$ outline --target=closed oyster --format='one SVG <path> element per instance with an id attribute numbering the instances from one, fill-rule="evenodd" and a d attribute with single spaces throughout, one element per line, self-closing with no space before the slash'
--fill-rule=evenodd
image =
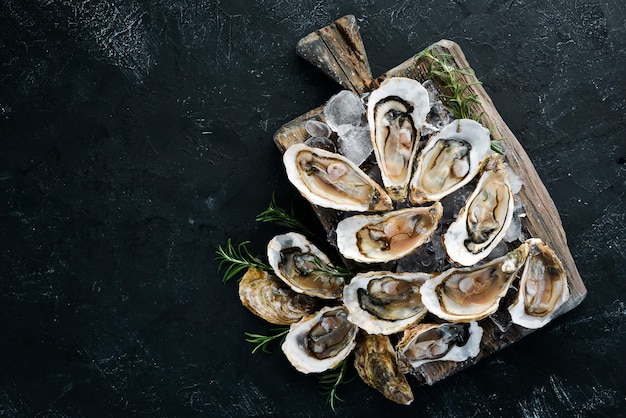
<path id="1" fill-rule="evenodd" d="M 530 246 L 530 252 L 521 275 L 517 299 L 509 308 L 512 322 L 527 328 L 540 328 L 549 322 L 553 317 L 556 311 L 569 297 L 569 292 L 566 273 L 562 263 L 551 248 L 546 245 L 542 240 L 535 238 L 526 241 Z"/>
<path id="2" fill-rule="evenodd" d="M 496 245 L 502 240 L 511 222 L 514 211 L 514 198 L 509 178 L 499 154 L 493 154 L 486 161 L 479 181 L 474 191 L 467 200 L 464 207 L 460 211 L 455 221 L 451 224 L 443 238 L 443 243 L 450 260 L 465 266 L 473 265 L 487 256 Z"/>
<path id="3" fill-rule="evenodd" d="M 478 172 L 482 161 L 485 157 L 490 147 L 490 132 L 477 122 L 469 119 L 457 119 L 445 127 L 436 135 L 431 138 L 420 154 L 417 163 L 417 167 L 410 183 L 410 201 L 416 205 L 431 201 L 437 201 L 463 186 L 473 179 Z"/>
<path id="4" fill-rule="evenodd" d="M 328 257 L 304 236 L 294 232 L 276 236 L 269 242 L 267 250 L 269 264 L 273 269 L 277 276 L 281 279 L 296 292 L 325 299 L 336 299 L 342 296 L 344 281 L 342 277 L 337 277 L 324 271 L 324 266 L 332 266 Z"/>
<path id="5" fill-rule="evenodd" d="M 319 299 L 295 292 L 282 281 L 265 271 L 252 268 L 250 267 L 239 282 L 239 294 L 242 304 L 256 315 L 273 324 L 282 325 L 288 325 L 299 321 L 303 316 L 313 313 L 318 309 Z"/>
<path id="6" fill-rule="evenodd" d="M 383 189 L 352 162 L 341 155 L 318 148 L 312 148 L 303 144 L 296 144 L 289 147 L 283 156 L 283 160 L 289 180 L 310 203 L 323 207 L 346 211 L 372 211 L 376 212 L 391 210 L 393 206 L 391 199 Z"/>
<path id="7" fill-rule="evenodd" d="M 347 309 L 341 305 L 337 307 L 326 307 L 314 314 L 303 318 L 299 322 L 292 324 L 281 347 L 284 353 L 292 365 L 299 371 L 303 373 L 319 373 L 334 368 L 350 354 L 356 343 L 357 327 L 347 320 Z"/>
<path id="8" fill-rule="evenodd" d="M 371 334 L 392 334 L 403 330 L 422 319 L 427 313 L 426 309 L 422 303 L 419 290 L 421 285 L 431 277 L 426 273 L 404 273 L 378 272 L 361 273 L 354 276 L 348 285 L 344 287 L 343 301 L 349 312 L 348 319 L 362 329 Z"/>
<path id="9" fill-rule="evenodd" d="M 479 354 L 483 331 L 476 321 L 465 323 L 419 324 L 405 331 L 402 338 L 396 346 L 396 350 L 400 369 L 405 373 L 426 363 L 437 361 L 451 361 L 460 362 L 475 357 Z"/>
<path id="10" fill-rule="evenodd" d="M 443 211 L 442 205 L 438 201 L 429 207 L 420 207 L 410 208 L 389 212 L 383 215 L 356 215 L 345 219 L 337 224 L 337 246 L 343 256 L 364 263 L 374 263 L 385 262 L 398 259 L 410 253 L 428 241 L 435 231 L 441 218 Z"/>
<path id="11" fill-rule="evenodd" d="M 416 80 L 402 77 L 385 79 L 376 90 L 372 91 L 368 99 L 367 115 L 374 151 L 381 173 L 383 182 L 391 198 L 396 201 L 401 201 L 405 199 L 415 156 L 418 148 L 420 127 L 424 123 L 430 108 L 429 98 L 427 90 Z"/>
<path id="12" fill-rule="evenodd" d="M 357 344 L 354 351 L 355 355 L 354 365 L 359 375 L 365 383 L 379 391 L 388 399 L 399 404 L 408 405 L 413 401 L 414 397 L 410 386 L 407 381 L 405 376 L 400 370 L 397 364 L 396 357 L 396 353 L 387 335 L 369 335 L 362 332 L 357 338 Z"/>
<path id="13" fill-rule="evenodd" d="M 498 308 L 499 301 L 506 293 L 511 283 L 526 259 L 529 249 L 529 245 L 525 243 L 506 255 L 481 266 L 449 269 L 429 280 L 421 286 L 422 301 L 428 310 L 430 312 L 442 319 L 455 322 L 465 322 L 484 318 L 494 313 Z"/>

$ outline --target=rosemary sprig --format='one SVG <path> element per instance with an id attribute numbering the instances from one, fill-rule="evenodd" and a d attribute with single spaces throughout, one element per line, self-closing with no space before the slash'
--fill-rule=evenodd
<path id="1" fill-rule="evenodd" d="M 278 225 L 287 227 L 303 233 L 304 235 L 311 236 L 313 235 L 309 229 L 296 218 L 293 209 L 289 212 L 277 205 L 275 201 L 275 196 L 273 192 L 268 208 L 259 214 L 255 219 L 258 222 L 270 222 Z"/>
<path id="2" fill-rule="evenodd" d="M 337 390 L 339 385 L 350 382 L 353 379 L 346 379 L 346 374 L 348 366 L 348 360 L 343 360 L 338 366 L 324 373 L 319 376 L 319 383 L 323 390 L 321 393 L 327 396 L 327 402 L 333 411 L 335 411 L 335 400 L 342 401 L 342 400 L 337 394 Z"/>
<path id="3" fill-rule="evenodd" d="M 335 278 L 346 278 L 350 277 L 354 275 L 354 273 L 348 269 L 340 266 L 329 264 L 325 262 L 315 255 L 311 261 L 316 266 L 312 271 L 312 273 L 316 274 L 316 279 L 322 278 L 322 276 L 330 277 Z"/>
<path id="4" fill-rule="evenodd" d="M 262 270 L 271 271 L 272 267 L 250 254 L 250 253 L 246 246 L 251 242 L 245 241 L 235 247 L 229 238 L 224 249 L 220 244 L 218 247 L 216 261 L 219 261 L 218 270 L 219 272 L 224 265 L 228 265 L 224 273 L 222 282 L 225 283 L 241 272 L 251 267 Z"/>
<path id="5" fill-rule="evenodd" d="M 256 345 L 255 346 L 251 353 L 256 353 L 259 349 L 266 353 L 270 353 L 268 346 L 271 342 L 277 339 L 282 337 L 284 340 L 284 336 L 289 332 L 289 327 L 277 327 L 270 330 L 278 333 L 269 336 L 264 335 L 251 333 L 244 333 L 249 338 L 246 338 L 246 341 Z"/>

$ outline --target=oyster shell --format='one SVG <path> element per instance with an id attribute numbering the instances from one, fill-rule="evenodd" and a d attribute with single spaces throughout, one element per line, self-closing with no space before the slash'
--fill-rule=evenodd
<path id="1" fill-rule="evenodd" d="M 402 77 L 395 77 L 384 80 L 376 90 L 372 91 L 368 99 L 367 115 L 374 151 L 381 173 L 383 182 L 389 194 L 394 201 L 401 201 L 405 199 L 415 156 L 418 148 L 420 127 L 425 121 L 430 108 L 428 91 L 416 80 Z"/>
<path id="2" fill-rule="evenodd" d="M 454 322 L 465 322 L 484 318 L 492 314 L 498 309 L 499 301 L 506 293 L 510 285 L 528 255 L 529 248 L 528 243 L 524 243 L 504 256 L 480 266 L 449 269 L 429 280 L 421 286 L 422 301 L 428 310 L 439 318 Z"/>
<path id="3" fill-rule="evenodd" d="M 420 154 L 417 163 L 417 168 L 410 182 L 410 191 L 409 195 L 411 203 L 415 205 L 431 201 L 437 201 L 468 183 L 478 172 L 482 161 L 485 157 L 490 147 L 490 132 L 477 122 L 469 119 L 457 119 L 442 129 L 439 133 L 430 139 Z"/>
<path id="4" fill-rule="evenodd" d="M 304 316 L 318 310 L 319 300 L 307 295 L 295 292 L 279 279 L 265 271 L 252 268 L 250 267 L 239 282 L 239 296 L 243 305 L 256 315 L 273 324 L 282 325 L 288 325 L 299 321 Z"/>
<path id="5" fill-rule="evenodd" d="M 475 357 L 479 354 L 483 330 L 475 321 L 464 323 L 420 324 L 406 330 L 396 347 L 399 367 L 405 373 L 426 363 L 437 361 L 451 361 L 460 362 Z"/>
<path id="6" fill-rule="evenodd" d="M 343 256 L 364 263 L 374 263 L 385 262 L 398 259 L 408 254 L 428 241 L 434 233 L 443 214 L 443 207 L 438 201 L 431 206 L 410 208 L 394 211 L 381 215 L 357 215 L 341 220 L 337 226 L 337 246 Z"/>
<path id="7" fill-rule="evenodd" d="M 268 243 L 267 252 L 268 260 L 276 275 L 296 292 L 325 299 L 336 299 L 341 297 L 344 283 L 343 278 L 334 276 L 321 270 L 320 266 L 327 265 L 332 266 L 328 257 L 312 243 L 299 233 L 292 232 L 276 236 Z"/>
<path id="8" fill-rule="evenodd" d="M 284 353 L 292 365 L 299 371 L 303 373 L 319 373 L 333 368 L 346 358 L 355 347 L 358 328 L 347 320 L 347 309 L 341 305 L 336 307 L 326 307 L 314 314 L 303 318 L 299 322 L 292 324 L 281 347 Z"/>
<path id="9" fill-rule="evenodd" d="M 323 207 L 346 211 L 372 211 L 376 212 L 392 210 L 393 206 L 391 199 L 383 189 L 352 162 L 341 155 L 318 148 L 312 148 L 303 144 L 296 144 L 289 147 L 283 156 L 283 160 L 289 180 L 310 203 Z"/>
<path id="10" fill-rule="evenodd" d="M 562 263 L 551 248 L 546 245 L 542 240 L 535 238 L 526 241 L 530 247 L 530 252 L 521 275 L 517 299 L 508 309 L 513 323 L 532 329 L 542 327 L 552 319 L 556 311 L 569 297 L 569 292 L 566 273 Z"/>
<path id="11" fill-rule="evenodd" d="M 511 223 L 514 212 L 514 198 L 509 178 L 499 154 L 492 154 L 487 160 L 482 170 L 482 174 L 474 191 L 467 200 L 464 207 L 460 211 L 455 221 L 451 224 L 443 238 L 443 243 L 450 260 L 465 266 L 473 265 L 485 258 L 502 239 Z"/>
<path id="12" fill-rule="evenodd" d="M 355 355 L 354 365 L 359 375 L 365 383 L 379 391 L 388 399 L 399 404 L 406 405 L 411 404 L 414 398 L 411 388 L 407 381 L 405 376 L 400 370 L 397 364 L 396 357 L 396 353 L 387 335 L 372 335 L 360 333 L 357 339 L 357 344 L 354 351 Z"/>
<path id="13" fill-rule="evenodd" d="M 421 285 L 431 277 L 426 273 L 405 273 L 377 272 L 361 273 L 354 276 L 348 285 L 344 287 L 343 302 L 349 312 L 348 319 L 362 329 L 371 334 L 382 334 L 389 335 L 403 330 L 422 319 L 428 313 L 422 302 L 419 290 Z"/>

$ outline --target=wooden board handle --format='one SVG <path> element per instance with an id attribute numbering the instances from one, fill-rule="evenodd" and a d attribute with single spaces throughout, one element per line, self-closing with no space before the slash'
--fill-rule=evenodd
<path id="1" fill-rule="evenodd" d="M 341 86 L 358 94 L 364 93 L 370 84 L 372 77 L 369 64 L 357 24 L 354 15 L 347 15 L 329 25 L 306 36 L 299 41 L 296 47 L 297 54 L 311 63 L 321 70 L 328 76 L 338 82 Z"/>

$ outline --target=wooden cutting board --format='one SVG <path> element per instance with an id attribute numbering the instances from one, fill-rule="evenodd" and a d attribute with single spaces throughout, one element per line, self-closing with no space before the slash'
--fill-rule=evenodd
<path id="1" fill-rule="evenodd" d="M 427 48 L 433 56 L 443 57 L 456 68 L 464 70 L 461 76 L 479 102 L 474 105 L 473 113 L 481 115 L 480 122 L 492 130 L 492 138 L 502 139 L 506 154 L 506 161 L 514 173 L 521 177 L 524 185 L 517 195 L 524 206 L 526 217 L 522 218 L 522 229 L 528 236 L 540 238 L 548 244 L 562 261 L 567 273 L 570 297 L 566 303 L 560 307 L 555 317 L 562 315 L 581 303 L 587 292 L 570 252 L 559 214 L 554 203 L 524 149 L 498 113 L 489 97 L 475 76 L 460 47 L 452 41 L 442 40 Z M 385 78 L 398 76 L 412 78 L 422 82 L 428 79 L 430 60 L 419 54 L 374 79 L 371 71 L 354 16 L 349 15 L 339 19 L 330 25 L 308 35 L 298 43 L 297 53 L 335 80 L 343 87 L 360 95 L 378 86 Z M 475 358 L 461 363 L 449 362 L 433 362 L 420 367 L 412 372 L 417 378 L 419 384 L 431 384 L 442 379 L 519 340 L 534 331 L 510 323 L 500 309 L 499 312 L 479 322 L 484 331 L 480 354 Z M 310 119 L 324 121 L 323 105 L 286 124 L 275 133 L 274 141 L 282 153 L 291 145 L 305 141 L 309 136 L 305 129 L 305 122 Z M 331 231 L 342 217 L 336 210 L 313 207 L 327 232 Z M 441 91 L 446 88 L 435 77 L 434 82 Z M 367 160 L 363 165 L 370 164 Z"/>

